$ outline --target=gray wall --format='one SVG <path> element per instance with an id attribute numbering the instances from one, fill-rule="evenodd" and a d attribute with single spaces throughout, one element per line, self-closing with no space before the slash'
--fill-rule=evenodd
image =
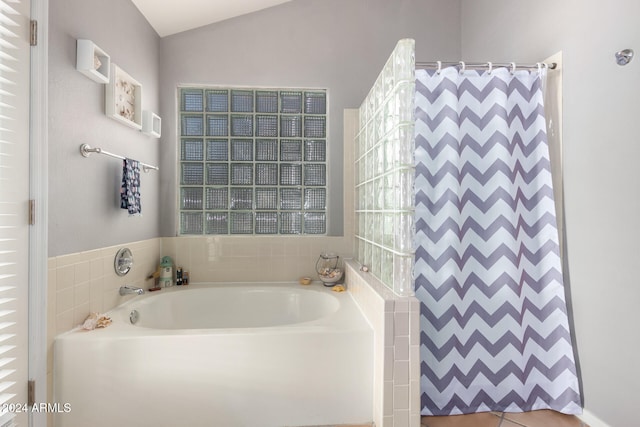
<path id="1" fill-rule="evenodd" d="M 630 426 L 637 417 L 636 409 L 639 396 L 640 372 L 637 355 L 640 351 L 637 316 L 640 293 L 636 269 L 639 259 L 640 228 L 638 224 L 640 197 L 637 161 L 640 157 L 639 128 L 640 63 L 637 59 L 624 68 L 615 64 L 614 52 L 624 48 L 640 49 L 640 32 L 637 25 L 640 3 L 634 0 L 590 1 L 567 0 L 562 2 L 543 0 L 524 4 L 507 0 L 462 0 L 462 57 L 467 60 L 522 61 L 539 61 L 561 50 L 564 64 L 564 170 L 567 240 L 575 325 L 583 378 L 586 409 L 611 426 Z"/>
<path id="2" fill-rule="evenodd" d="M 161 157 L 161 236 L 174 236 L 176 232 L 176 100 L 176 85 L 185 84 L 328 88 L 329 92 L 329 197 L 328 233 L 340 236 L 343 232 L 342 212 L 347 209 L 342 202 L 342 160 L 343 108 L 358 108 L 398 40 L 407 37 L 417 39 L 417 59 L 458 59 L 460 51 L 459 1 L 414 0 L 298 0 L 268 9 L 161 39 L 161 81 L 160 102 L 164 121 Z"/>
<path id="3" fill-rule="evenodd" d="M 130 0 L 50 0 L 49 69 L 49 257 L 155 237 L 159 236 L 159 174 L 153 171 L 141 177 L 142 217 L 129 217 L 126 211 L 119 208 L 118 194 L 121 176 L 121 160 L 95 154 L 86 160 L 78 153 L 79 146 L 83 143 L 151 164 L 158 164 L 159 142 L 104 115 L 104 85 L 94 82 L 75 70 L 76 38 L 90 39 L 110 55 L 110 59 L 143 85 L 142 108 L 159 112 L 158 86 L 159 82 L 159 38 Z"/>
<path id="4" fill-rule="evenodd" d="M 397 40 L 410 36 L 418 41 L 417 58 L 458 58 L 460 46 L 459 23 L 459 1 L 448 2 L 412 0 L 390 2 L 382 0 L 300 0 L 162 39 L 155 32 L 129 0 L 50 0 L 49 67 L 49 257 L 160 236 L 173 236 L 176 232 L 176 85 L 183 83 L 232 85 L 324 87 L 330 91 L 329 234 L 342 235 L 342 225 L 342 110 L 359 106 Z M 78 38 L 90 39 L 112 56 L 112 60 L 143 85 L 143 108 L 159 112 L 163 119 L 163 138 L 157 141 L 104 116 L 104 86 L 94 82 L 75 70 L 75 43 Z M 143 217 L 130 217 L 119 207 L 118 192 L 121 174 L 119 160 L 93 154 L 88 160 L 80 156 L 77 149 L 83 142 L 112 152 L 160 166 L 162 171 L 143 174 L 141 186 Z"/>

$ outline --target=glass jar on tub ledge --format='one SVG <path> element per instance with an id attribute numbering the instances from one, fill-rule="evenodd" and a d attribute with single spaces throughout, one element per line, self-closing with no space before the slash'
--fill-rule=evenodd
<path id="1" fill-rule="evenodd" d="M 316 271 L 321 281 L 323 282 L 324 286 L 330 287 L 335 285 L 342 277 L 344 272 L 340 258 L 338 255 L 331 253 L 321 253 L 316 263 Z"/>

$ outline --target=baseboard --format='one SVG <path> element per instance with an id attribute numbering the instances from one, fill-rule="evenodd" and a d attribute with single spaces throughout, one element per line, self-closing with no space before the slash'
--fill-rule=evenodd
<path id="1" fill-rule="evenodd" d="M 584 409 L 583 414 L 579 416 L 580 419 L 590 427 L 611 427 L 588 410 Z"/>

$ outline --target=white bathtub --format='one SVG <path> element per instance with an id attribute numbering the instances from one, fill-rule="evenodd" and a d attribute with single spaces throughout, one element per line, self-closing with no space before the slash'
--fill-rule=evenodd
<path id="1" fill-rule="evenodd" d="M 107 314 L 114 320 L 108 328 L 91 331 L 76 330 L 57 336 L 54 345 L 54 401 L 71 404 L 71 412 L 56 414 L 56 427 L 112 426 L 153 427 L 167 426 L 213 427 L 256 426 L 300 426 L 372 422 L 373 332 L 348 292 L 336 293 L 320 285 L 302 286 L 295 284 L 235 284 L 229 285 L 193 284 L 186 287 L 176 287 L 136 297 Z M 139 319 L 134 326 L 130 321 L 131 310 L 137 310 Z"/>

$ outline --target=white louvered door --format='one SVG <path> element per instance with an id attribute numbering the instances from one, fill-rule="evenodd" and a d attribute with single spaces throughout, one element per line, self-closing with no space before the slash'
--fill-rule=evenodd
<path id="1" fill-rule="evenodd" d="M 29 231 L 28 216 L 29 194 L 29 87 L 30 78 L 29 0 L 0 0 L 0 427 L 17 425 L 28 426 L 28 416 L 26 412 L 28 368 L 28 291 Z"/>

